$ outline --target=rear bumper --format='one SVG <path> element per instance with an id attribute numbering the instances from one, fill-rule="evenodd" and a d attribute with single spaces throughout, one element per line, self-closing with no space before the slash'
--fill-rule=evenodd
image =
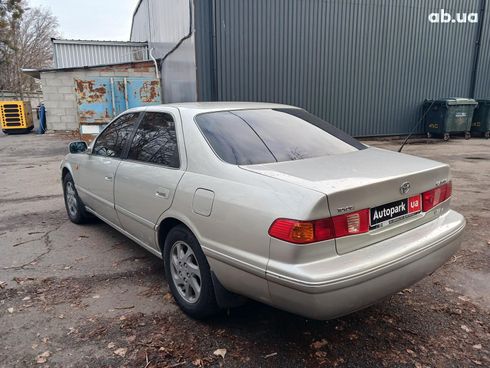
<path id="1" fill-rule="evenodd" d="M 434 220 L 402 234 L 359 250 L 304 265 L 285 265 L 283 270 L 276 266 L 273 272 L 266 272 L 273 306 L 314 319 L 331 319 L 356 311 L 372 304 L 383 298 L 411 285 L 434 271 L 448 260 L 460 246 L 462 233 L 466 223 L 464 217 L 455 211 L 451 210 Z"/>

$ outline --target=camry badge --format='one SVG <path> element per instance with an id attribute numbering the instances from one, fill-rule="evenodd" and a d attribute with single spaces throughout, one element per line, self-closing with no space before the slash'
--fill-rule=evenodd
<path id="1" fill-rule="evenodd" d="M 411 186 L 409 182 L 405 182 L 401 184 L 400 189 L 400 193 L 403 194 L 407 194 L 410 190 L 410 188 Z"/>

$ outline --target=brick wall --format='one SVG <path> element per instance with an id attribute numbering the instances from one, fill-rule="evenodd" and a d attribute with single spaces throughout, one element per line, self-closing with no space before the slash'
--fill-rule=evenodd
<path id="1" fill-rule="evenodd" d="M 43 95 L 43 100 L 46 108 L 47 128 L 50 130 L 79 130 L 78 108 L 75 90 L 75 79 L 87 80 L 97 77 L 140 77 L 155 78 L 155 71 L 154 64 L 150 62 L 144 63 L 136 63 L 80 69 L 71 69 L 68 71 L 50 71 L 41 73 L 41 83 Z"/>

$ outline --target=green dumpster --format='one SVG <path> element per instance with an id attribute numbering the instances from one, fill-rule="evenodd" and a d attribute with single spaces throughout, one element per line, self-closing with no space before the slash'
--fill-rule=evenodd
<path id="1" fill-rule="evenodd" d="M 446 98 L 437 100 L 426 100 L 424 103 L 424 112 L 427 111 L 425 118 L 425 130 L 428 137 L 437 136 L 441 136 L 447 141 L 450 137 L 450 133 L 464 133 L 467 140 L 471 137 L 470 133 L 473 115 L 473 113 L 477 105 L 476 100 L 463 98 Z"/>
<path id="2" fill-rule="evenodd" d="M 476 134 L 481 135 L 488 139 L 490 136 L 490 100 L 478 99 L 478 106 L 475 110 L 474 114 L 471 128 L 471 132 Z"/>

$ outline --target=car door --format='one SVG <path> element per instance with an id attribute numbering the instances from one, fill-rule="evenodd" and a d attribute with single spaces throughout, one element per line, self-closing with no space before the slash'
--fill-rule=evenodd
<path id="1" fill-rule="evenodd" d="M 180 118 L 177 109 L 166 108 L 165 112 L 147 111 L 142 118 L 131 142 L 127 157 L 118 167 L 115 184 L 115 205 L 122 228 L 145 244 L 159 252 L 155 234 L 155 227 L 161 214 L 170 207 L 178 184 L 184 172 L 182 143 L 180 138 Z"/>
<path id="2" fill-rule="evenodd" d="M 114 180 L 117 169 L 121 161 L 121 156 L 125 151 L 126 145 L 137 123 L 141 113 L 137 113 L 124 114 L 108 125 L 104 130 L 97 138 L 90 153 L 87 156 L 85 161 L 79 165 L 79 173 L 78 177 L 77 188 L 82 199 L 88 207 L 106 220 L 119 227 L 119 223 L 114 204 Z"/>

